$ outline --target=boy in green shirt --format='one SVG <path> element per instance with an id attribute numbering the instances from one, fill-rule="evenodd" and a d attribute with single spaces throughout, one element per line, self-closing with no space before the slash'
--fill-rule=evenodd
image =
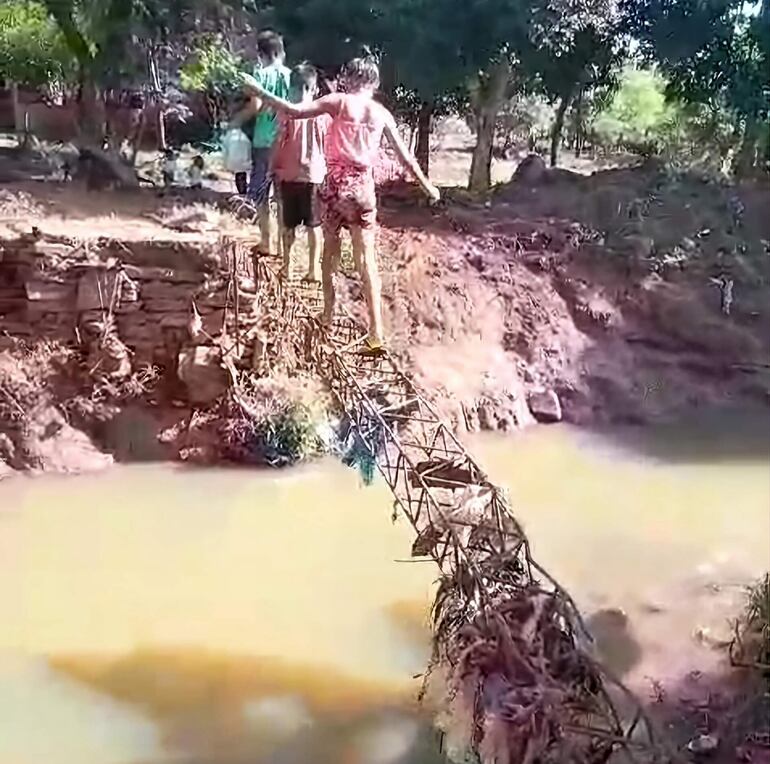
<path id="1" fill-rule="evenodd" d="M 278 133 L 278 123 L 275 111 L 256 97 L 253 103 L 256 114 L 253 136 L 252 167 L 248 190 L 248 195 L 259 207 L 260 251 L 267 254 L 270 250 L 270 230 L 269 199 L 272 182 L 271 165 L 272 149 Z M 285 100 L 289 96 L 291 72 L 284 64 L 285 51 L 282 37 L 273 31 L 260 32 L 257 38 L 258 65 L 253 76 L 267 92 Z"/>

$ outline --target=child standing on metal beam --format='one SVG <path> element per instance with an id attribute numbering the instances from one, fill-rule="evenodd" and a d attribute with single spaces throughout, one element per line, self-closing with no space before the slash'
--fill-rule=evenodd
<path id="1" fill-rule="evenodd" d="M 321 227 L 320 198 L 321 188 L 326 175 L 325 142 L 331 119 L 326 113 L 312 118 L 298 120 L 282 117 L 273 155 L 273 171 L 278 182 L 283 227 L 283 275 L 290 279 L 291 252 L 296 240 L 296 228 L 303 224 L 307 230 L 309 262 L 305 281 L 316 282 L 320 280 Z M 318 93 L 318 72 L 312 65 L 303 62 L 292 70 L 290 100 L 296 104 L 311 105 Z"/>
<path id="2" fill-rule="evenodd" d="M 269 205 L 269 200 L 272 183 L 271 166 L 272 151 L 278 132 L 277 116 L 272 105 L 267 98 L 257 98 L 253 101 L 252 108 L 256 113 L 253 136 L 252 165 L 247 194 L 259 208 L 260 252 L 269 255 L 271 239 Z M 284 43 L 281 36 L 271 31 L 264 31 L 257 36 L 257 52 L 259 65 L 254 71 L 254 81 L 259 84 L 263 94 L 285 99 L 289 94 L 291 71 L 284 65 L 285 57 Z"/>
<path id="3" fill-rule="evenodd" d="M 411 172 L 431 199 L 438 201 L 440 194 L 424 174 L 400 136 L 393 115 L 373 98 L 380 82 L 378 65 L 371 57 L 354 59 L 344 67 L 340 80 L 342 90 L 309 103 L 294 104 L 270 93 L 253 77 L 244 74 L 244 87 L 282 113 L 296 120 L 329 114 L 331 121 L 326 140 L 327 175 L 322 189 L 324 246 L 322 261 L 322 276 L 324 295 L 323 323 L 331 325 L 335 303 L 334 277 L 341 260 L 341 230 L 344 226 L 350 230 L 355 261 L 362 278 L 369 316 L 369 330 L 366 342 L 371 351 L 380 351 L 384 340 L 381 301 L 381 283 L 376 260 L 376 226 L 377 206 L 373 170 L 378 156 L 383 135 L 390 141 L 402 165 Z"/>

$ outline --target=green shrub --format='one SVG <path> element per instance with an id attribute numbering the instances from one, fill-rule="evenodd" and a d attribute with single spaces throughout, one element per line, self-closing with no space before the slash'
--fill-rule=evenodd
<path id="1" fill-rule="evenodd" d="M 323 436 L 328 421 L 327 400 L 313 389 L 303 390 L 269 379 L 250 379 L 245 377 L 238 391 L 231 397 L 221 430 L 223 456 L 240 463 L 278 467 L 288 466 L 324 453 L 327 449 Z"/>

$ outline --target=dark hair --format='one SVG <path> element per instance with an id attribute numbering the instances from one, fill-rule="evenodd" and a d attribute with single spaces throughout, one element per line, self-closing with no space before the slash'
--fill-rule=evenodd
<path id="1" fill-rule="evenodd" d="M 303 62 L 293 67 L 290 80 L 291 86 L 295 88 L 306 88 L 310 90 L 315 90 L 318 86 L 318 80 L 319 76 L 318 71 L 314 66 L 307 62 Z"/>
<path id="2" fill-rule="evenodd" d="M 346 92 L 354 92 L 363 88 L 368 87 L 376 89 L 380 83 L 380 77 L 379 68 L 376 60 L 373 56 L 369 55 L 368 56 L 356 58 L 347 63 L 342 70 L 340 78 Z"/>
<path id="3" fill-rule="evenodd" d="M 193 158 L 192 163 L 194 166 L 203 167 L 205 166 L 204 160 L 202 156 L 201 155 L 197 155 Z"/>
<path id="4" fill-rule="evenodd" d="M 271 60 L 275 60 L 284 55 L 285 50 L 283 39 L 279 34 L 271 30 L 266 30 L 259 33 L 256 40 L 257 50 L 260 55 Z"/>

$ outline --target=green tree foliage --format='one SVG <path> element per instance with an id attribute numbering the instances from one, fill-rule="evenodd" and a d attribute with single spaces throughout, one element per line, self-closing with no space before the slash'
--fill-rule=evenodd
<path id="1" fill-rule="evenodd" d="M 420 117 L 419 155 L 427 148 L 427 133 L 432 115 L 448 105 L 461 103 L 465 94 L 470 92 L 478 122 L 483 129 L 478 133 L 482 151 L 473 155 L 481 188 L 488 184 L 488 170 L 496 110 L 504 102 L 509 78 L 508 49 L 511 38 L 522 35 L 526 22 L 528 4 L 521 0 L 377 0 L 364 4 L 357 0 L 275 0 L 270 22 L 284 34 L 289 42 L 292 57 L 309 59 L 333 71 L 365 45 L 380 55 L 384 89 L 391 102 L 405 112 L 411 108 L 413 120 Z M 477 163 L 475 158 L 480 152 L 483 161 Z"/>
<path id="2" fill-rule="evenodd" d="M 457 31 L 447 31 L 449 0 L 378 0 L 365 4 L 352 0 L 286 0 L 273 3 L 271 23 L 286 35 L 293 59 L 307 58 L 332 74 L 346 61 L 367 48 L 380 58 L 383 90 L 391 108 L 414 127 L 418 127 L 418 157 L 427 169 L 428 137 L 432 117 L 456 105 L 468 67 L 459 55 Z"/>
<path id="3" fill-rule="evenodd" d="M 728 162 L 735 135 L 735 125 L 729 112 L 725 109 L 686 101 L 673 94 L 666 78 L 658 70 L 628 67 L 623 72 L 618 89 L 605 107 L 598 110 L 591 123 L 590 131 L 594 145 L 609 150 L 621 149 L 639 154 L 664 156 L 667 161 L 684 167 L 697 168 L 711 172 L 729 172 Z"/>
<path id="4" fill-rule="evenodd" d="M 182 66 L 180 72 L 180 84 L 183 90 L 200 93 L 204 96 L 209 114 L 210 127 L 215 130 L 231 111 L 231 103 L 241 90 L 240 72 L 246 69 L 246 65 L 241 56 L 233 51 L 225 39 L 218 35 L 203 40 L 197 45 L 194 54 Z"/>
<path id="5" fill-rule="evenodd" d="M 104 122 L 100 115 L 103 110 L 102 94 L 105 90 L 142 85 L 150 100 L 159 106 L 161 115 L 169 105 L 165 93 L 171 76 L 163 76 L 163 62 L 169 59 L 178 59 L 198 30 L 227 20 L 232 14 L 243 10 L 240 0 L 42 0 L 51 17 L 55 20 L 65 44 L 76 63 L 79 96 L 81 137 L 88 143 L 100 143 Z M 164 145 L 164 124 L 161 116 L 158 127 Z"/>
<path id="6" fill-rule="evenodd" d="M 659 148 L 665 136 L 675 127 L 680 109 L 666 98 L 666 80 L 656 71 L 631 67 L 624 71 L 618 89 L 607 108 L 599 114 L 593 124 L 593 131 L 597 140 L 603 145 L 630 148 Z"/>
<path id="7" fill-rule="evenodd" d="M 197 48 L 192 58 L 183 65 L 180 71 L 180 83 L 183 89 L 191 91 L 204 92 L 212 92 L 223 95 L 228 95 L 241 90 L 239 74 L 244 70 L 244 62 L 240 55 L 232 51 L 226 41 L 220 37 L 214 37 L 201 42 Z"/>
<path id="8" fill-rule="evenodd" d="M 759 7 L 739 0 L 626 0 L 625 9 L 644 55 L 658 62 L 669 79 L 669 92 L 690 103 L 701 104 L 713 110 L 725 109 L 733 115 L 736 136 L 741 143 L 737 164 L 737 169 L 747 169 L 760 161 L 761 143 L 767 140 L 767 125 L 770 112 L 770 0 L 763 0 Z"/>
<path id="9" fill-rule="evenodd" d="M 551 132 L 550 160 L 552 165 L 557 164 L 567 110 L 574 104 L 580 105 L 586 93 L 592 93 L 603 88 L 614 88 L 616 81 L 616 75 L 623 58 L 626 39 L 622 33 L 623 21 L 611 0 L 542 0 L 533 6 L 531 29 L 522 58 L 544 93 L 557 105 Z"/>
<path id="10" fill-rule="evenodd" d="M 44 5 L 33 0 L 5 0 L 0 5 L 0 77 L 22 84 L 35 86 L 46 85 L 53 82 L 61 83 L 69 79 L 73 70 L 73 59 L 57 26 L 50 17 Z"/>
<path id="11" fill-rule="evenodd" d="M 510 97 L 531 88 L 533 83 L 559 104 L 554 141 L 554 156 L 559 144 L 564 115 L 573 101 L 589 88 L 597 88 L 612 77 L 619 59 L 622 40 L 618 33 L 618 17 L 610 0 L 462 0 L 373 0 L 365 5 L 356 0 L 275 0 L 272 10 L 272 22 L 290 40 L 292 56 L 306 57 L 333 69 L 366 44 L 381 54 L 384 87 L 394 100 L 401 93 L 400 105 L 420 115 L 421 129 L 430 126 L 430 117 L 449 94 L 466 92 L 468 96 L 478 141 L 472 159 L 470 186 L 478 191 L 489 187 L 491 158 L 498 112 Z M 427 140 L 418 140 L 419 154 L 427 149 Z"/>

